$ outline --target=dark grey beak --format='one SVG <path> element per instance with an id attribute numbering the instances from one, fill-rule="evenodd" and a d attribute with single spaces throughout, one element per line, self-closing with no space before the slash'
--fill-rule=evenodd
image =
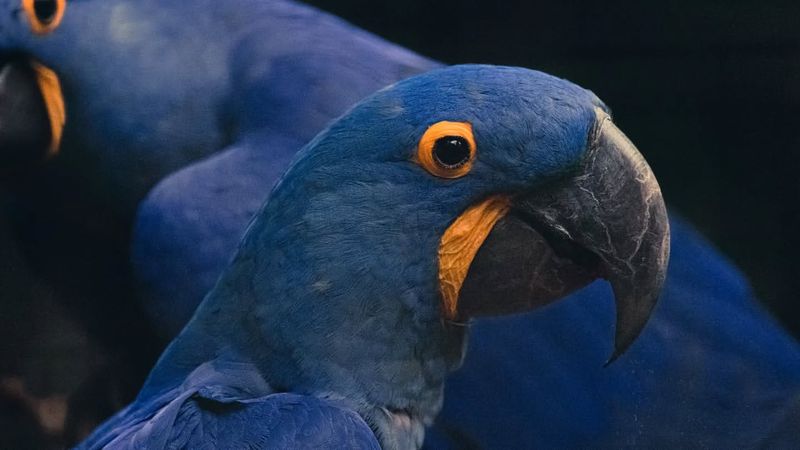
<path id="1" fill-rule="evenodd" d="M 49 153 L 53 139 L 48 111 L 33 69 L 27 62 L 21 59 L 0 60 L 0 173 L 29 164 L 43 161 Z"/>
<path id="2" fill-rule="evenodd" d="M 609 362 L 613 361 L 629 347 L 644 327 L 657 301 L 666 273 L 669 251 L 669 228 L 665 205 L 655 176 L 640 153 L 604 112 L 598 109 L 597 120 L 587 155 L 572 176 L 553 181 L 515 199 L 511 212 L 498 222 L 475 257 L 460 293 L 459 310 L 464 317 L 508 313 L 532 309 L 558 299 L 598 278 L 609 280 L 615 295 L 617 323 L 614 350 Z"/>

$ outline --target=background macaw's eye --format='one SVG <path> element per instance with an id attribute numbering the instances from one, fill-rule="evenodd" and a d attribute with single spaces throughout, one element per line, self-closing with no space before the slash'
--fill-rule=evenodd
<path id="1" fill-rule="evenodd" d="M 59 25 L 63 16 L 66 5 L 66 0 L 22 0 L 23 9 L 30 23 L 32 31 L 36 34 L 43 35 L 51 32 L 56 29 Z"/>
<path id="2" fill-rule="evenodd" d="M 455 122 L 443 121 L 432 125 L 426 131 L 420 140 L 418 147 L 417 156 L 419 163 L 429 172 L 437 177 L 448 178 L 458 178 L 467 174 L 471 169 L 475 157 L 476 147 L 471 124 L 464 122 Z"/>
<path id="3" fill-rule="evenodd" d="M 34 0 L 33 6 L 36 17 L 43 23 L 50 23 L 56 15 L 58 8 L 56 0 Z"/>

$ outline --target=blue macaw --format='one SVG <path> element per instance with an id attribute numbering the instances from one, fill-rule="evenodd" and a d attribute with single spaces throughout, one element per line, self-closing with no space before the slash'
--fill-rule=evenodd
<path id="1" fill-rule="evenodd" d="M 11 155 L 13 161 L 58 153 L 48 168 L 50 179 L 22 192 L 32 206 L 52 214 L 65 213 L 63 205 L 87 204 L 100 215 L 133 213 L 148 188 L 179 168 L 151 193 L 140 210 L 134 243 L 134 265 L 156 322 L 176 332 L 222 271 L 249 221 L 294 152 L 329 121 L 371 91 L 406 76 L 439 66 L 316 10 L 281 0 L 208 2 L 185 8 L 165 2 L 110 0 L 53 1 L 60 16 L 19 7 L 20 2 L 8 0 L 0 28 L 0 47 L 14 58 L 6 65 L 36 81 L 0 81 L 0 96 L 31 91 L 30 116 L 40 131 L 0 130 L 0 139 L 30 153 Z M 598 334 L 610 333 L 611 321 L 602 300 L 610 295 L 596 285 L 575 295 L 592 301 L 568 300 L 523 317 L 485 320 L 475 323 L 466 365 L 475 369 L 456 372 L 449 384 L 440 427 L 491 448 L 518 437 L 522 443 L 570 443 L 595 447 L 597 442 L 642 442 L 681 443 L 728 438 L 734 443 L 762 441 L 797 422 L 794 403 L 798 386 L 797 345 L 761 311 L 742 277 L 700 237 L 672 215 L 674 254 L 662 304 L 638 344 L 616 363 L 601 371 L 597 362 L 606 358 Z M 46 88 L 48 72 L 49 67 L 60 81 L 67 115 L 63 130 L 58 131 L 59 103 Z M 646 390 L 632 391 L 631 372 L 654 371 Z M 583 320 L 583 327 L 564 334 L 557 324 L 567 317 Z M 566 346 L 577 353 L 570 365 L 551 349 Z M 85 220 L 87 208 L 66 212 L 72 220 Z M 41 142 L 42 129 L 63 139 Z M 728 366 L 739 367 L 747 376 L 733 377 Z M 48 91 L 43 111 L 36 90 Z M 509 416 L 506 409 L 520 404 L 526 407 Z M 698 354 L 708 355 L 707 364 L 698 364 Z M 678 425 L 656 422 L 664 415 Z M 501 419 L 505 425 L 476 426 Z M 542 330 L 538 340 L 531 339 L 533 328 Z M 515 337 L 523 325 L 526 342 Z M 653 336 L 652 328 L 673 331 Z M 578 362 L 579 352 L 592 354 Z"/>
<path id="2" fill-rule="evenodd" d="M 425 426 L 432 424 L 442 405 L 445 378 L 463 362 L 471 318 L 527 311 L 560 298 L 602 276 L 611 283 L 617 303 L 614 359 L 627 349 L 647 321 L 665 277 L 669 248 L 669 232 L 664 203 L 654 176 L 640 154 L 611 121 L 604 105 L 590 92 L 564 80 L 527 69 L 471 65 L 436 70 L 392 85 L 363 101 L 320 134 L 297 155 L 248 230 L 234 259 L 189 323 L 161 357 L 135 402 L 102 426 L 81 447 L 86 448 L 304 448 L 308 447 L 410 449 L 422 447 Z"/>

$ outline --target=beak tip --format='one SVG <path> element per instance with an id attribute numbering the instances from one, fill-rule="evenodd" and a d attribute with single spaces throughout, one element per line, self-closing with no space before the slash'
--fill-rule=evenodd
<path id="1" fill-rule="evenodd" d="M 626 328 L 618 327 L 615 338 L 613 352 L 604 364 L 603 367 L 607 367 L 616 361 L 622 355 L 627 352 L 633 343 L 638 337 L 644 327 L 645 322 L 640 322 L 641 325 L 634 328 Z"/>
<path id="2" fill-rule="evenodd" d="M 625 350 L 621 351 L 619 349 L 615 349 L 608 359 L 607 360 L 603 365 L 603 369 L 608 367 L 618 359 L 619 357 L 624 351 Z"/>
<path id="3" fill-rule="evenodd" d="M 606 367 L 615 361 L 620 356 L 627 351 L 642 332 L 649 320 L 658 302 L 665 278 L 667 259 L 658 262 L 656 273 L 639 280 L 629 280 L 629 283 L 611 283 L 614 291 L 615 301 L 618 309 L 617 314 L 613 353 L 603 367 Z M 636 287 L 645 289 L 643 293 Z"/>

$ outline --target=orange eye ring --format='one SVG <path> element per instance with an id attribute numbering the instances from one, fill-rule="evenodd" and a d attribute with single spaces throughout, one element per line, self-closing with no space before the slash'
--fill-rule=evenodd
<path id="1" fill-rule="evenodd" d="M 47 34 L 55 30 L 60 24 L 66 8 L 66 0 L 22 0 L 22 8 L 26 15 L 34 34 L 41 35 Z"/>
<path id="2" fill-rule="evenodd" d="M 452 179 L 462 177 L 471 171 L 476 152 L 476 146 L 471 123 L 461 122 L 441 121 L 430 126 L 425 132 L 419 142 L 417 152 L 417 158 L 420 165 L 433 175 L 438 177 Z"/>

